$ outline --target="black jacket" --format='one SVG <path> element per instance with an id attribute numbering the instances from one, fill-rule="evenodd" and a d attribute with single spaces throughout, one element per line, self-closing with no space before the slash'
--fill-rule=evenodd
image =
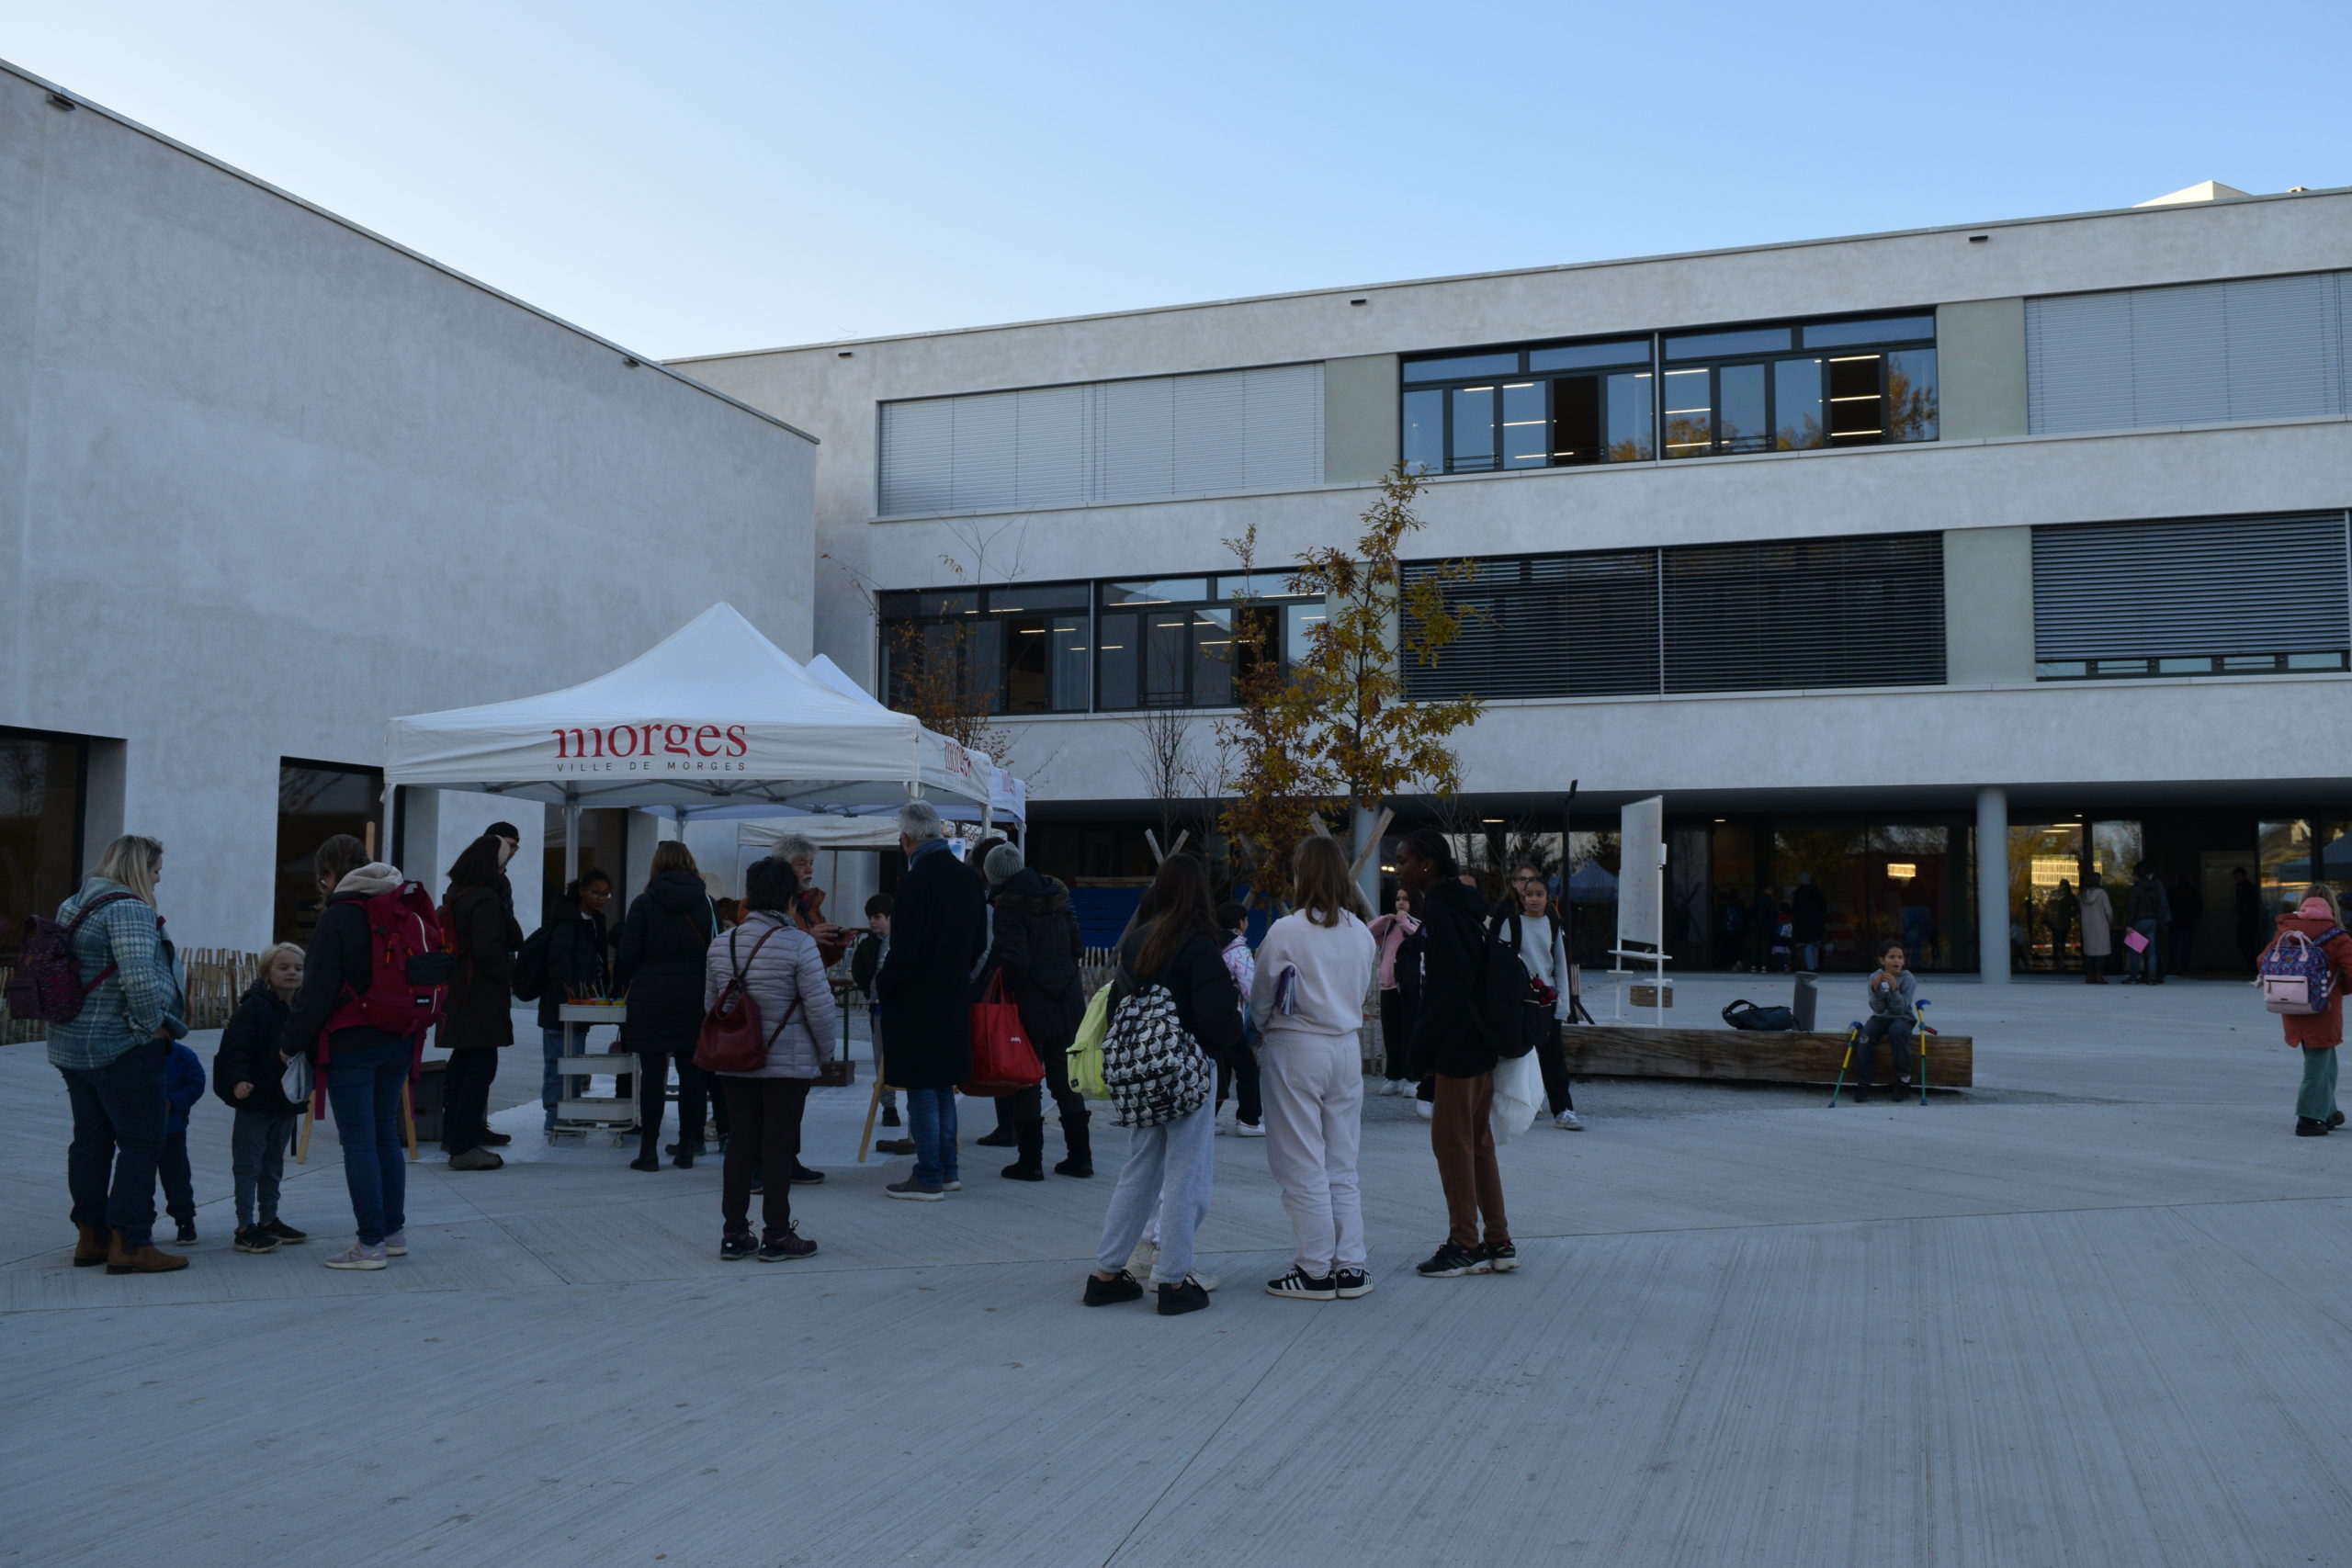
<path id="1" fill-rule="evenodd" d="M 314 1055 L 322 1027 L 347 997 L 365 995 L 371 983 L 373 969 L 367 917 L 361 907 L 371 895 L 355 891 L 331 895 L 322 910 L 306 956 L 304 978 L 277 1043 L 281 1054 Z M 335 1032 L 328 1041 L 330 1054 L 392 1042 L 401 1037 L 362 1024 Z"/>
<path id="2" fill-rule="evenodd" d="M 1828 910 L 1826 897 L 1817 886 L 1806 882 L 1798 886 L 1790 897 L 1794 930 L 1794 940 L 1801 943 L 1818 943 L 1826 936 Z"/>
<path id="3" fill-rule="evenodd" d="M 507 943 L 510 926 L 495 887 L 473 886 L 455 889 L 444 907 L 445 923 L 453 939 L 457 977 L 446 995 L 437 1043 L 449 1050 L 499 1047 L 513 1043 L 512 1005 L 513 950 Z"/>
<path id="4" fill-rule="evenodd" d="M 653 879 L 629 908 L 623 927 L 614 975 L 616 987 L 626 994 L 628 1014 L 623 1038 L 630 1050 L 692 1050 L 704 1015 L 703 996 L 707 947 L 717 933 L 715 918 L 706 888 L 697 875 L 674 870 Z"/>
<path id="5" fill-rule="evenodd" d="M 605 919 L 601 912 L 592 914 L 576 908 L 555 916 L 548 942 L 546 983 L 537 1004 L 537 1021 L 543 1031 L 563 1028 L 557 1010 L 576 991 L 604 996 L 612 990 L 608 961 L 609 935 Z"/>
<path id="6" fill-rule="evenodd" d="M 876 977 L 887 1043 L 888 1076 L 894 1088 L 943 1089 L 960 1083 L 970 1072 L 969 997 L 973 976 L 988 946 L 986 897 L 978 875 L 944 849 L 920 854 L 901 877 L 895 894 L 891 943 Z"/>
<path id="7" fill-rule="evenodd" d="M 1472 1077 L 1492 1071 L 1499 1058 L 1480 1015 L 1487 943 L 1485 902 L 1475 890 L 1455 881 L 1441 881 L 1425 894 L 1422 939 L 1425 944 L 1421 1003 L 1414 1036 L 1412 1059 L 1430 1071 L 1449 1077 Z"/>
<path id="8" fill-rule="evenodd" d="M 1144 940 L 1150 928 L 1148 923 L 1127 933 L 1117 949 L 1122 968 L 1143 985 L 1157 983 L 1168 988 L 1176 1006 L 1180 1022 L 1212 1059 L 1222 1065 L 1236 1060 L 1246 1044 L 1240 998 L 1222 956 L 1224 933 L 1195 932 L 1159 975 L 1144 975 L 1137 969 Z M 1114 1004 L 1125 999 L 1124 988 L 1114 996 Z"/>
<path id="9" fill-rule="evenodd" d="M 276 1049 L 289 1010 L 263 979 L 257 979 L 242 998 L 233 1016 L 224 1029 L 213 1063 L 211 1084 L 218 1098 L 234 1109 L 275 1115 L 299 1113 L 301 1104 L 286 1100 L 281 1084 L 285 1066 Z M 241 1100 L 232 1092 L 238 1082 L 252 1083 L 252 1091 Z"/>
<path id="10" fill-rule="evenodd" d="M 857 941 L 850 962 L 853 985 L 870 998 L 874 996 L 876 975 L 881 960 L 885 944 L 882 936 L 870 931 Z"/>
<path id="11" fill-rule="evenodd" d="M 994 892 L 990 968 L 1001 974 L 1008 995 L 1016 1001 L 1031 1044 L 1041 1053 L 1064 1049 L 1074 1040 L 1085 1009 L 1080 969 L 1083 942 L 1067 886 L 1025 866 L 1000 885 Z"/>

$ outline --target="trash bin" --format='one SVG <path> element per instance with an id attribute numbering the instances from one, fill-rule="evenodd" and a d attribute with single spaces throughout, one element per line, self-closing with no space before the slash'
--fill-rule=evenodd
<path id="1" fill-rule="evenodd" d="M 1798 1032 L 1813 1032 L 1815 1027 L 1818 976 L 1814 973 L 1799 972 L 1794 976 L 1794 987 L 1792 1004 L 1794 1030 Z"/>

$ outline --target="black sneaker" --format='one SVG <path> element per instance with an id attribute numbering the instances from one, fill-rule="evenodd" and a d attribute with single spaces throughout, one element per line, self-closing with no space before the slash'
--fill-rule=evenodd
<path id="1" fill-rule="evenodd" d="M 1100 1280 L 1090 1274 L 1087 1279 L 1082 1304 L 1096 1306 L 1117 1303 L 1140 1299 L 1144 1293 L 1143 1286 L 1127 1270 L 1122 1269 L 1109 1280 Z"/>
<path id="2" fill-rule="evenodd" d="M 1002 1168 L 1001 1175 L 1007 1179 L 1024 1181 L 1043 1181 L 1046 1174 L 1040 1162 L 1033 1161 L 1018 1161 Z"/>
<path id="3" fill-rule="evenodd" d="M 1486 1272 L 1504 1273 L 1515 1270 L 1520 1263 L 1514 1244 L 1507 1241 L 1500 1244 L 1485 1244 L 1479 1250 L 1479 1255 L 1486 1264 Z"/>
<path id="4" fill-rule="evenodd" d="M 664 1153 L 674 1157 L 682 1155 L 690 1156 L 699 1156 L 707 1152 L 704 1145 L 698 1141 L 690 1144 L 683 1141 L 664 1145 Z"/>
<path id="5" fill-rule="evenodd" d="M 2294 1131 L 2296 1136 L 2316 1136 L 2328 1135 L 2331 1130 L 2330 1124 L 2326 1122 L 2307 1118 L 2298 1117 Z"/>
<path id="6" fill-rule="evenodd" d="M 194 1220 L 177 1221 L 175 1245 L 185 1247 L 196 1245 L 199 1238 Z"/>
<path id="7" fill-rule="evenodd" d="M 1281 1277 L 1266 1282 L 1265 1292 L 1280 1298 L 1323 1302 L 1336 1300 L 1339 1294 L 1338 1281 L 1334 1277 L 1317 1278 L 1306 1274 L 1303 1269 L 1295 1267 Z"/>
<path id="8" fill-rule="evenodd" d="M 820 1184 L 826 1180 L 825 1174 L 795 1161 L 790 1180 L 793 1185 L 810 1185 Z"/>
<path id="9" fill-rule="evenodd" d="M 1341 1299 L 1356 1299 L 1373 1292 L 1374 1283 L 1365 1270 L 1342 1268 L 1335 1271 L 1336 1294 Z"/>
<path id="10" fill-rule="evenodd" d="M 649 1172 L 657 1172 L 662 1168 L 660 1161 L 650 1154 L 628 1162 L 628 1168 L 639 1171 Z"/>
<path id="11" fill-rule="evenodd" d="M 896 1128 L 901 1125 L 899 1111 L 895 1106 L 887 1106 L 882 1110 L 880 1124 L 887 1128 Z"/>
<path id="12" fill-rule="evenodd" d="M 279 1219 L 274 1218 L 260 1223 L 257 1228 L 272 1235 L 280 1245 L 291 1246 L 304 1244 L 309 1238 L 307 1234 L 287 1224 Z"/>
<path id="13" fill-rule="evenodd" d="M 760 1250 L 757 1239 L 749 1233 L 730 1233 L 722 1235 L 719 1255 L 722 1260 L 732 1261 L 742 1260 L 752 1257 Z"/>
<path id="14" fill-rule="evenodd" d="M 278 1238 L 260 1225 L 239 1227 L 232 1236 L 234 1250 L 243 1253 L 263 1254 L 273 1250 L 280 1244 Z"/>
<path id="15" fill-rule="evenodd" d="M 1183 1281 L 1174 1284 L 1159 1285 L 1157 1310 L 1159 1315 L 1178 1315 L 1204 1309 L 1211 1304 L 1208 1292 L 1195 1280 L 1188 1276 Z"/>
<path id="16" fill-rule="evenodd" d="M 2346 1121 L 2345 1113 L 2339 1111 L 2330 1112 L 2326 1120 L 2326 1125 L 2332 1129 L 2344 1125 Z"/>
<path id="17" fill-rule="evenodd" d="M 799 1236 L 794 1229 L 788 1225 L 783 1232 L 773 1235 L 760 1246 L 757 1254 L 758 1261 L 797 1260 L 812 1255 L 818 1250 L 816 1243 Z"/>
<path id="18" fill-rule="evenodd" d="M 478 1142 L 482 1145 L 492 1146 L 503 1146 L 510 1145 L 514 1142 L 512 1135 L 504 1133 L 486 1130 L 478 1136 Z"/>
<path id="19" fill-rule="evenodd" d="M 1449 1239 L 1430 1258 L 1416 1267 L 1416 1273 L 1426 1278 L 1451 1278 L 1488 1271 L 1481 1251 L 1465 1248 Z"/>

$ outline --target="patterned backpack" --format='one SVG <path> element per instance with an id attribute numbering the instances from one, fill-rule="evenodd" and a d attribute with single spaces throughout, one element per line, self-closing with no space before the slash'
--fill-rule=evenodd
<path id="1" fill-rule="evenodd" d="M 1102 1044 L 1102 1073 L 1117 1124 L 1136 1129 L 1163 1124 L 1193 1112 L 1206 1100 L 1215 1084 L 1215 1067 L 1181 1021 L 1172 994 L 1163 985 L 1138 986 L 1122 965 L 1117 982 L 1126 996 L 1116 1003 Z"/>
<path id="2" fill-rule="evenodd" d="M 2304 1016 L 2324 1013 L 2330 1005 L 2334 973 L 2324 944 L 2344 932 L 2332 927 L 2314 941 L 2299 931 L 2283 932 L 2261 956 L 2259 974 L 2267 1010 L 2281 1015 Z"/>

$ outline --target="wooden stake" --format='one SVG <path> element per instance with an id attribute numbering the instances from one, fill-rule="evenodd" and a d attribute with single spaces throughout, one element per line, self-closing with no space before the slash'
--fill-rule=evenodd
<path id="1" fill-rule="evenodd" d="M 376 858 L 377 824 L 371 819 L 366 824 L 364 833 L 364 842 L 365 852 L 369 861 L 373 862 Z"/>
<path id="2" fill-rule="evenodd" d="M 315 1116 L 314 1111 L 314 1100 L 307 1096 L 304 1102 L 303 1122 L 298 1146 L 297 1156 L 298 1164 L 306 1164 Z"/>
<path id="3" fill-rule="evenodd" d="M 412 1082 L 403 1081 L 401 1112 L 402 1125 L 408 1158 L 413 1163 L 419 1159 L 419 1149 L 415 1128 L 413 1106 Z"/>
<path id="4" fill-rule="evenodd" d="M 869 1100 L 869 1105 L 855 1162 L 863 1164 L 867 1158 L 884 1086 L 878 1065 L 874 1076 L 874 1082 Z"/>

